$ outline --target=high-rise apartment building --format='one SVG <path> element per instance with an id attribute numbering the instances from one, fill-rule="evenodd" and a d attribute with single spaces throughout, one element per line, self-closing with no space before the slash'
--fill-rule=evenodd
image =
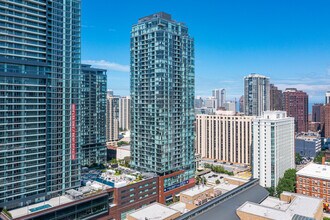
<path id="1" fill-rule="evenodd" d="M 223 104 L 223 108 L 228 111 L 231 111 L 236 112 L 236 101 L 228 101 Z"/>
<path id="2" fill-rule="evenodd" d="M 308 96 L 306 92 L 300 91 L 295 88 L 287 88 L 283 94 L 283 105 L 284 109 L 287 113 L 288 117 L 294 117 L 295 121 L 295 132 L 307 132 L 308 130 Z"/>
<path id="3" fill-rule="evenodd" d="M 315 103 L 317 104 L 313 104 L 312 109 L 312 122 L 321 122 L 325 119 L 322 118 L 324 117 L 323 110 L 323 106 L 325 106 L 321 103 Z"/>
<path id="4" fill-rule="evenodd" d="M 118 141 L 119 137 L 119 104 L 120 100 L 119 96 L 109 96 L 108 94 L 107 98 L 106 111 L 106 141 L 109 142 Z"/>
<path id="5" fill-rule="evenodd" d="M 119 128 L 122 130 L 130 130 L 130 125 L 131 117 L 130 113 L 131 109 L 130 104 L 131 106 L 131 100 L 129 96 L 124 96 L 126 97 L 120 97 L 119 104 Z"/>
<path id="6" fill-rule="evenodd" d="M 253 120 L 253 127 L 252 164 L 252 172 L 254 178 L 259 178 L 261 187 L 276 187 L 280 178 L 283 177 L 285 171 L 292 168 L 295 168 L 294 137 L 294 119 L 291 117 L 287 117 L 286 112 L 282 111 L 265 111 L 263 115 Z"/>
<path id="7" fill-rule="evenodd" d="M 81 69 L 82 71 L 82 129 L 81 164 L 84 165 L 100 164 L 106 162 L 106 107 L 107 85 L 107 79 L 106 70 L 94 68 L 91 67 L 91 65 L 82 65 Z"/>
<path id="8" fill-rule="evenodd" d="M 283 110 L 283 95 L 282 90 L 279 90 L 274 84 L 270 84 L 270 110 L 274 111 L 275 110 Z"/>
<path id="9" fill-rule="evenodd" d="M 137 24 L 133 25 L 131 33 L 131 144 L 131 166 L 138 170 L 157 173 L 162 176 L 178 171 L 183 171 L 179 175 L 161 180 L 164 188 L 163 192 L 188 184 L 190 179 L 194 183 L 194 123 L 195 119 L 194 112 L 194 40 L 189 36 L 187 25 L 172 20 L 171 15 L 161 12 L 139 19 Z"/>
<path id="10" fill-rule="evenodd" d="M 269 78 L 265 76 L 257 74 L 250 74 L 244 78 L 244 101 L 245 109 L 244 111 L 246 115 L 251 115 L 258 116 L 262 115 L 263 111 L 269 110 L 270 108 L 270 91 Z"/>
<path id="11" fill-rule="evenodd" d="M 70 188 L 80 186 L 80 115 L 80 92 L 81 88 L 80 55 L 80 0 L 65 1 L 25 0 L 13 0 L 0 2 L 0 9 L 0 124 L 0 207 L 12 208 L 41 201 L 59 194 Z"/>
<path id="12" fill-rule="evenodd" d="M 323 108 L 324 110 L 324 137 L 326 138 L 330 138 L 330 104 L 326 104 L 326 106 L 325 104 Z"/>
<path id="13" fill-rule="evenodd" d="M 218 101 L 216 97 L 208 97 L 204 99 L 203 100 L 204 107 L 212 109 L 214 109 L 215 112 L 217 110 L 218 102 Z"/>
<path id="14" fill-rule="evenodd" d="M 228 162 L 246 164 L 250 165 L 251 159 L 252 131 L 252 120 L 256 116 L 250 116 L 236 115 L 235 112 L 225 111 L 219 111 L 214 115 L 210 115 L 202 114 L 196 115 L 196 152 L 201 155 L 202 158 L 206 158 L 219 160 Z"/>
<path id="15" fill-rule="evenodd" d="M 197 108 L 202 108 L 203 106 L 203 102 L 204 102 L 202 98 L 200 97 L 196 97 L 194 101 L 194 107 Z"/>
<path id="16" fill-rule="evenodd" d="M 217 102 L 217 108 L 222 107 L 224 107 L 224 103 L 226 102 L 226 90 L 224 89 L 214 89 L 212 92 L 212 96 L 216 98 Z"/>

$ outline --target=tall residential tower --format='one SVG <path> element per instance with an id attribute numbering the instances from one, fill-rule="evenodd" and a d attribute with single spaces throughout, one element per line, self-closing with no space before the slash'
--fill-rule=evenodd
<path id="1" fill-rule="evenodd" d="M 287 117 L 286 112 L 282 111 L 265 111 L 263 115 L 253 120 L 252 131 L 253 140 L 252 149 L 252 169 L 253 177 L 260 179 L 260 185 L 264 187 L 276 187 L 278 183 L 279 179 L 283 177 L 285 171 L 292 168 L 295 168 L 295 157 L 294 126 L 294 119 L 291 117 Z"/>
<path id="2" fill-rule="evenodd" d="M 289 117 L 294 117 L 295 121 L 295 132 L 307 132 L 308 130 L 308 96 L 306 92 L 300 91 L 295 88 L 287 88 L 283 94 L 283 107 Z"/>
<path id="3" fill-rule="evenodd" d="M 133 25 L 131 33 L 131 143 L 131 163 L 132 167 L 142 171 L 153 172 L 162 176 L 177 171 L 183 171 L 180 175 L 164 180 L 164 189 L 181 184 L 186 184 L 188 180 L 194 177 L 194 54 L 194 40 L 189 36 L 187 25 L 172 20 L 171 15 L 161 12 L 139 19 L 137 24 Z"/>
<path id="4" fill-rule="evenodd" d="M 212 92 L 212 96 L 216 98 L 217 102 L 217 108 L 216 106 L 217 110 L 219 107 L 224 107 L 224 103 L 226 102 L 226 90 L 224 89 L 214 89 Z"/>
<path id="5" fill-rule="evenodd" d="M 106 107 L 107 85 L 107 79 L 106 70 L 94 68 L 91 67 L 91 65 L 82 65 L 82 130 L 81 163 L 83 165 L 101 164 L 106 162 Z"/>
<path id="6" fill-rule="evenodd" d="M 80 0 L 65 1 L 61 0 L 54 1 L 38 0 L 13 0 L 9 1 L 1 1 L 0 8 L 0 145 L 0 207 L 13 208 L 37 202 L 61 194 L 67 189 L 80 186 L 80 110 L 81 73 L 80 68 Z"/>
<path id="7" fill-rule="evenodd" d="M 262 75 L 256 74 L 250 74 L 244 78 L 244 104 L 245 106 L 244 111 L 246 115 L 251 115 L 258 116 L 262 115 L 263 111 L 269 110 L 270 108 L 270 91 L 269 78 Z"/>

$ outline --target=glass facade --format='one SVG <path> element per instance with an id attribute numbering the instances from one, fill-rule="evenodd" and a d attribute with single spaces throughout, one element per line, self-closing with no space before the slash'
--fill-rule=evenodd
<path id="1" fill-rule="evenodd" d="M 80 150 L 79 126 L 80 116 L 80 107 L 79 98 L 81 82 L 80 65 L 80 0 L 67 1 L 63 0 L 54 1 L 38 0 L 12 0 L 0 2 L 0 157 L 0 206 L 10 208 L 31 204 L 59 194 L 66 190 L 80 185 L 80 162 L 78 157 Z M 71 127 L 75 128 L 74 133 Z"/>
<path id="2" fill-rule="evenodd" d="M 106 70 L 99 69 L 93 68 L 89 65 L 82 65 L 82 98 L 81 96 L 82 102 L 82 144 L 81 148 L 82 158 L 81 164 L 84 165 L 101 164 L 106 162 L 106 103 L 107 83 L 107 79 Z"/>
<path id="3" fill-rule="evenodd" d="M 194 173 L 194 123 L 195 119 L 194 114 L 194 40 L 189 36 L 187 27 L 182 23 L 176 22 L 172 20 L 170 15 L 165 13 L 158 13 L 139 19 L 138 24 L 132 26 L 131 35 L 131 145 L 131 165 L 136 169 L 143 171 L 152 172 L 162 175 L 168 174 L 178 170 L 186 170 L 184 174 L 164 185 L 172 185 L 179 182 L 193 177 Z"/>

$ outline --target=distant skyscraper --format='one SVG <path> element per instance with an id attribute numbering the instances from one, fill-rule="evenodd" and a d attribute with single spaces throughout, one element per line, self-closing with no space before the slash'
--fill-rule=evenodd
<path id="1" fill-rule="evenodd" d="M 313 105 L 312 108 L 312 122 L 319 122 L 323 121 L 322 118 L 323 116 L 324 118 L 323 113 L 323 107 L 324 105 L 320 103 L 317 103 Z"/>
<path id="2" fill-rule="evenodd" d="M 307 132 L 308 130 L 308 94 L 302 91 L 299 91 L 295 88 L 287 88 L 283 94 L 284 106 L 283 104 L 284 109 L 287 113 L 288 117 L 294 117 L 295 121 L 295 132 Z"/>
<path id="3" fill-rule="evenodd" d="M 182 169 L 182 174 L 164 180 L 164 188 L 172 186 L 176 187 L 188 184 L 188 180 L 194 177 L 194 84 L 194 40 L 189 36 L 187 26 L 171 19 L 171 15 L 162 12 L 139 19 L 138 23 L 133 25 L 131 33 L 131 100 L 132 104 L 131 115 L 131 166 L 136 169 L 149 172 L 154 172 L 160 175 L 165 175 Z"/>
<path id="4" fill-rule="evenodd" d="M 244 101 L 245 109 L 244 111 L 246 115 L 252 115 L 259 116 L 265 111 L 270 109 L 270 95 L 269 97 L 270 91 L 269 78 L 258 74 L 251 74 L 244 78 Z"/>
<path id="5" fill-rule="evenodd" d="M 203 99 L 200 97 L 196 97 L 194 103 L 194 107 L 197 108 L 202 108 L 203 106 Z"/>
<path id="6" fill-rule="evenodd" d="M 212 109 L 216 110 L 218 105 L 218 100 L 214 97 L 208 97 L 203 100 L 204 107 L 208 108 L 212 108 Z"/>
<path id="7" fill-rule="evenodd" d="M 244 96 L 242 95 L 239 100 L 239 111 L 240 113 L 244 113 Z"/>
<path id="8" fill-rule="evenodd" d="M 223 106 L 225 109 L 225 110 L 230 111 L 236 112 L 236 102 L 234 101 L 228 101 L 224 103 Z"/>
<path id="9" fill-rule="evenodd" d="M 223 107 L 224 107 L 224 103 L 226 102 L 226 90 L 224 89 L 216 89 L 212 91 L 212 96 L 216 98 L 217 102 L 217 104 L 216 108 Z"/>
<path id="10" fill-rule="evenodd" d="M 119 102 L 120 98 L 117 96 L 109 96 L 108 94 L 107 98 L 106 113 L 106 141 L 109 142 L 118 141 L 119 137 Z"/>
<path id="11" fill-rule="evenodd" d="M 324 137 L 326 138 L 330 138 L 330 103 L 324 106 Z"/>
<path id="12" fill-rule="evenodd" d="M 107 97 L 109 97 L 110 95 L 110 97 L 114 96 L 114 94 L 113 90 L 108 90 L 107 93 Z"/>
<path id="13" fill-rule="evenodd" d="M 80 56 L 80 0 L 65 1 L 61 0 L 50 1 L 11 0 L 13 1 L 1 1 L 0 6 L 0 99 L 0 206 L 9 209 L 41 201 L 64 192 L 68 189 L 80 186 L 80 163 L 79 159 L 80 145 L 80 91 L 81 87 Z"/>
<path id="14" fill-rule="evenodd" d="M 274 111 L 275 110 L 283 110 L 283 95 L 282 90 L 279 90 L 274 84 L 270 84 L 270 110 Z"/>
<path id="15" fill-rule="evenodd" d="M 283 177 L 285 171 L 292 168 L 295 168 L 294 137 L 294 119 L 286 116 L 286 112 L 282 111 L 266 111 L 263 115 L 253 120 L 253 134 L 252 157 L 252 172 L 254 178 L 259 178 L 261 187 L 276 187 L 280 178 Z"/>
<path id="16" fill-rule="evenodd" d="M 106 162 L 106 113 L 107 79 L 106 70 L 94 68 L 91 67 L 91 65 L 82 65 L 81 69 L 82 71 L 82 132 L 82 142 L 81 151 L 82 159 L 81 164 L 84 165 L 100 164 Z"/>
<path id="17" fill-rule="evenodd" d="M 130 106 L 131 104 L 131 100 L 129 96 L 125 96 L 127 97 L 121 97 L 119 101 L 119 128 L 122 130 L 130 130 L 130 126 L 131 116 L 130 114 L 131 110 Z"/>
<path id="18" fill-rule="evenodd" d="M 325 104 L 330 104 L 330 91 L 327 91 L 325 95 Z"/>

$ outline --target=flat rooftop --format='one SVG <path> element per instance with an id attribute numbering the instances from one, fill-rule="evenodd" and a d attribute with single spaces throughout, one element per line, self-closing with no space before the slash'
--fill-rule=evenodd
<path id="1" fill-rule="evenodd" d="M 238 187 L 238 185 L 231 184 L 227 183 L 221 183 L 217 185 L 213 188 L 216 189 L 217 189 L 221 191 L 222 193 L 222 194 L 232 190 Z"/>
<path id="2" fill-rule="evenodd" d="M 38 203 L 20 208 L 14 209 L 9 211 L 11 214 L 13 218 L 13 219 L 21 217 L 32 213 L 36 213 L 37 211 L 41 211 L 46 209 L 49 208 L 55 207 L 60 205 L 75 201 L 75 200 L 68 198 L 70 197 L 64 196 L 60 196 L 51 199 L 47 201 Z"/>
<path id="3" fill-rule="evenodd" d="M 330 166 L 328 165 L 324 165 L 312 163 L 303 168 L 297 172 L 297 175 L 309 177 L 318 178 L 328 180 L 330 180 Z"/>
<path id="4" fill-rule="evenodd" d="M 191 219 L 196 220 L 217 220 L 221 219 L 230 220 L 237 220 L 241 219 L 236 215 L 236 209 L 247 201 L 252 201 L 258 203 L 262 202 L 269 194 L 267 190 L 258 184 L 254 184 L 253 186 L 249 187 L 234 195 L 224 199 L 219 203 L 209 208 L 204 208 L 203 212 L 192 217 Z M 226 194 L 221 195 L 223 196 L 230 195 L 231 191 Z M 211 201 L 207 203 L 212 203 L 212 199 Z"/>
<path id="5" fill-rule="evenodd" d="M 301 195 L 300 194 L 286 193 L 295 196 L 291 203 L 287 203 L 273 197 L 269 197 L 264 201 L 260 205 L 249 201 L 244 204 L 236 210 L 267 218 L 277 220 L 288 219 L 292 219 L 294 215 L 298 215 L 306 217 L 313 218 L 319 207 L 323 204 L 323 200 L 318 198 Z"/>
<path id="6" fill-rule="evenodd" d="M 172 204 L 167 207 L 169 207 L 173 209 L 178 211 L 183 214 L 184 213 L 188 212 L 190 210 L 186 209 L 186 204 L 182 202 L 178 202 L 173 204 Z"/>
<path id="7" fill-rule="evenodd" d="M 236 164 L 228 162 L 223 162 L 219 161 L 215 162 L 214 161 L 213 159 L 203 158 L 202 159 L 201 163 L 204 164 L 210 164 L 218 166 L 221 166 L 226 170 L 230 172 L 235 172 L 237 173 L 247 171 L 249 170 L 249 166 L 245 164 Z"/>
<path id="8" fill-rule="evenodd" d="M 159 203 L 154 203 L 147 206 L 137 210 L 129 214 L 131 217 L 138 219 L 149 219 L 158 220 L 165 219 L 180 212 L 176 210 L 170 208 L 166 206 Z"/>
<path id="9" fill-rule="evenodd" d="M 208 190 L 212 188 L 205 185 L 197 185 L 193 187 L 182 192 L 181 193 L 181 194 L 193 197 L 194 196 L 207 191 Z"/>

